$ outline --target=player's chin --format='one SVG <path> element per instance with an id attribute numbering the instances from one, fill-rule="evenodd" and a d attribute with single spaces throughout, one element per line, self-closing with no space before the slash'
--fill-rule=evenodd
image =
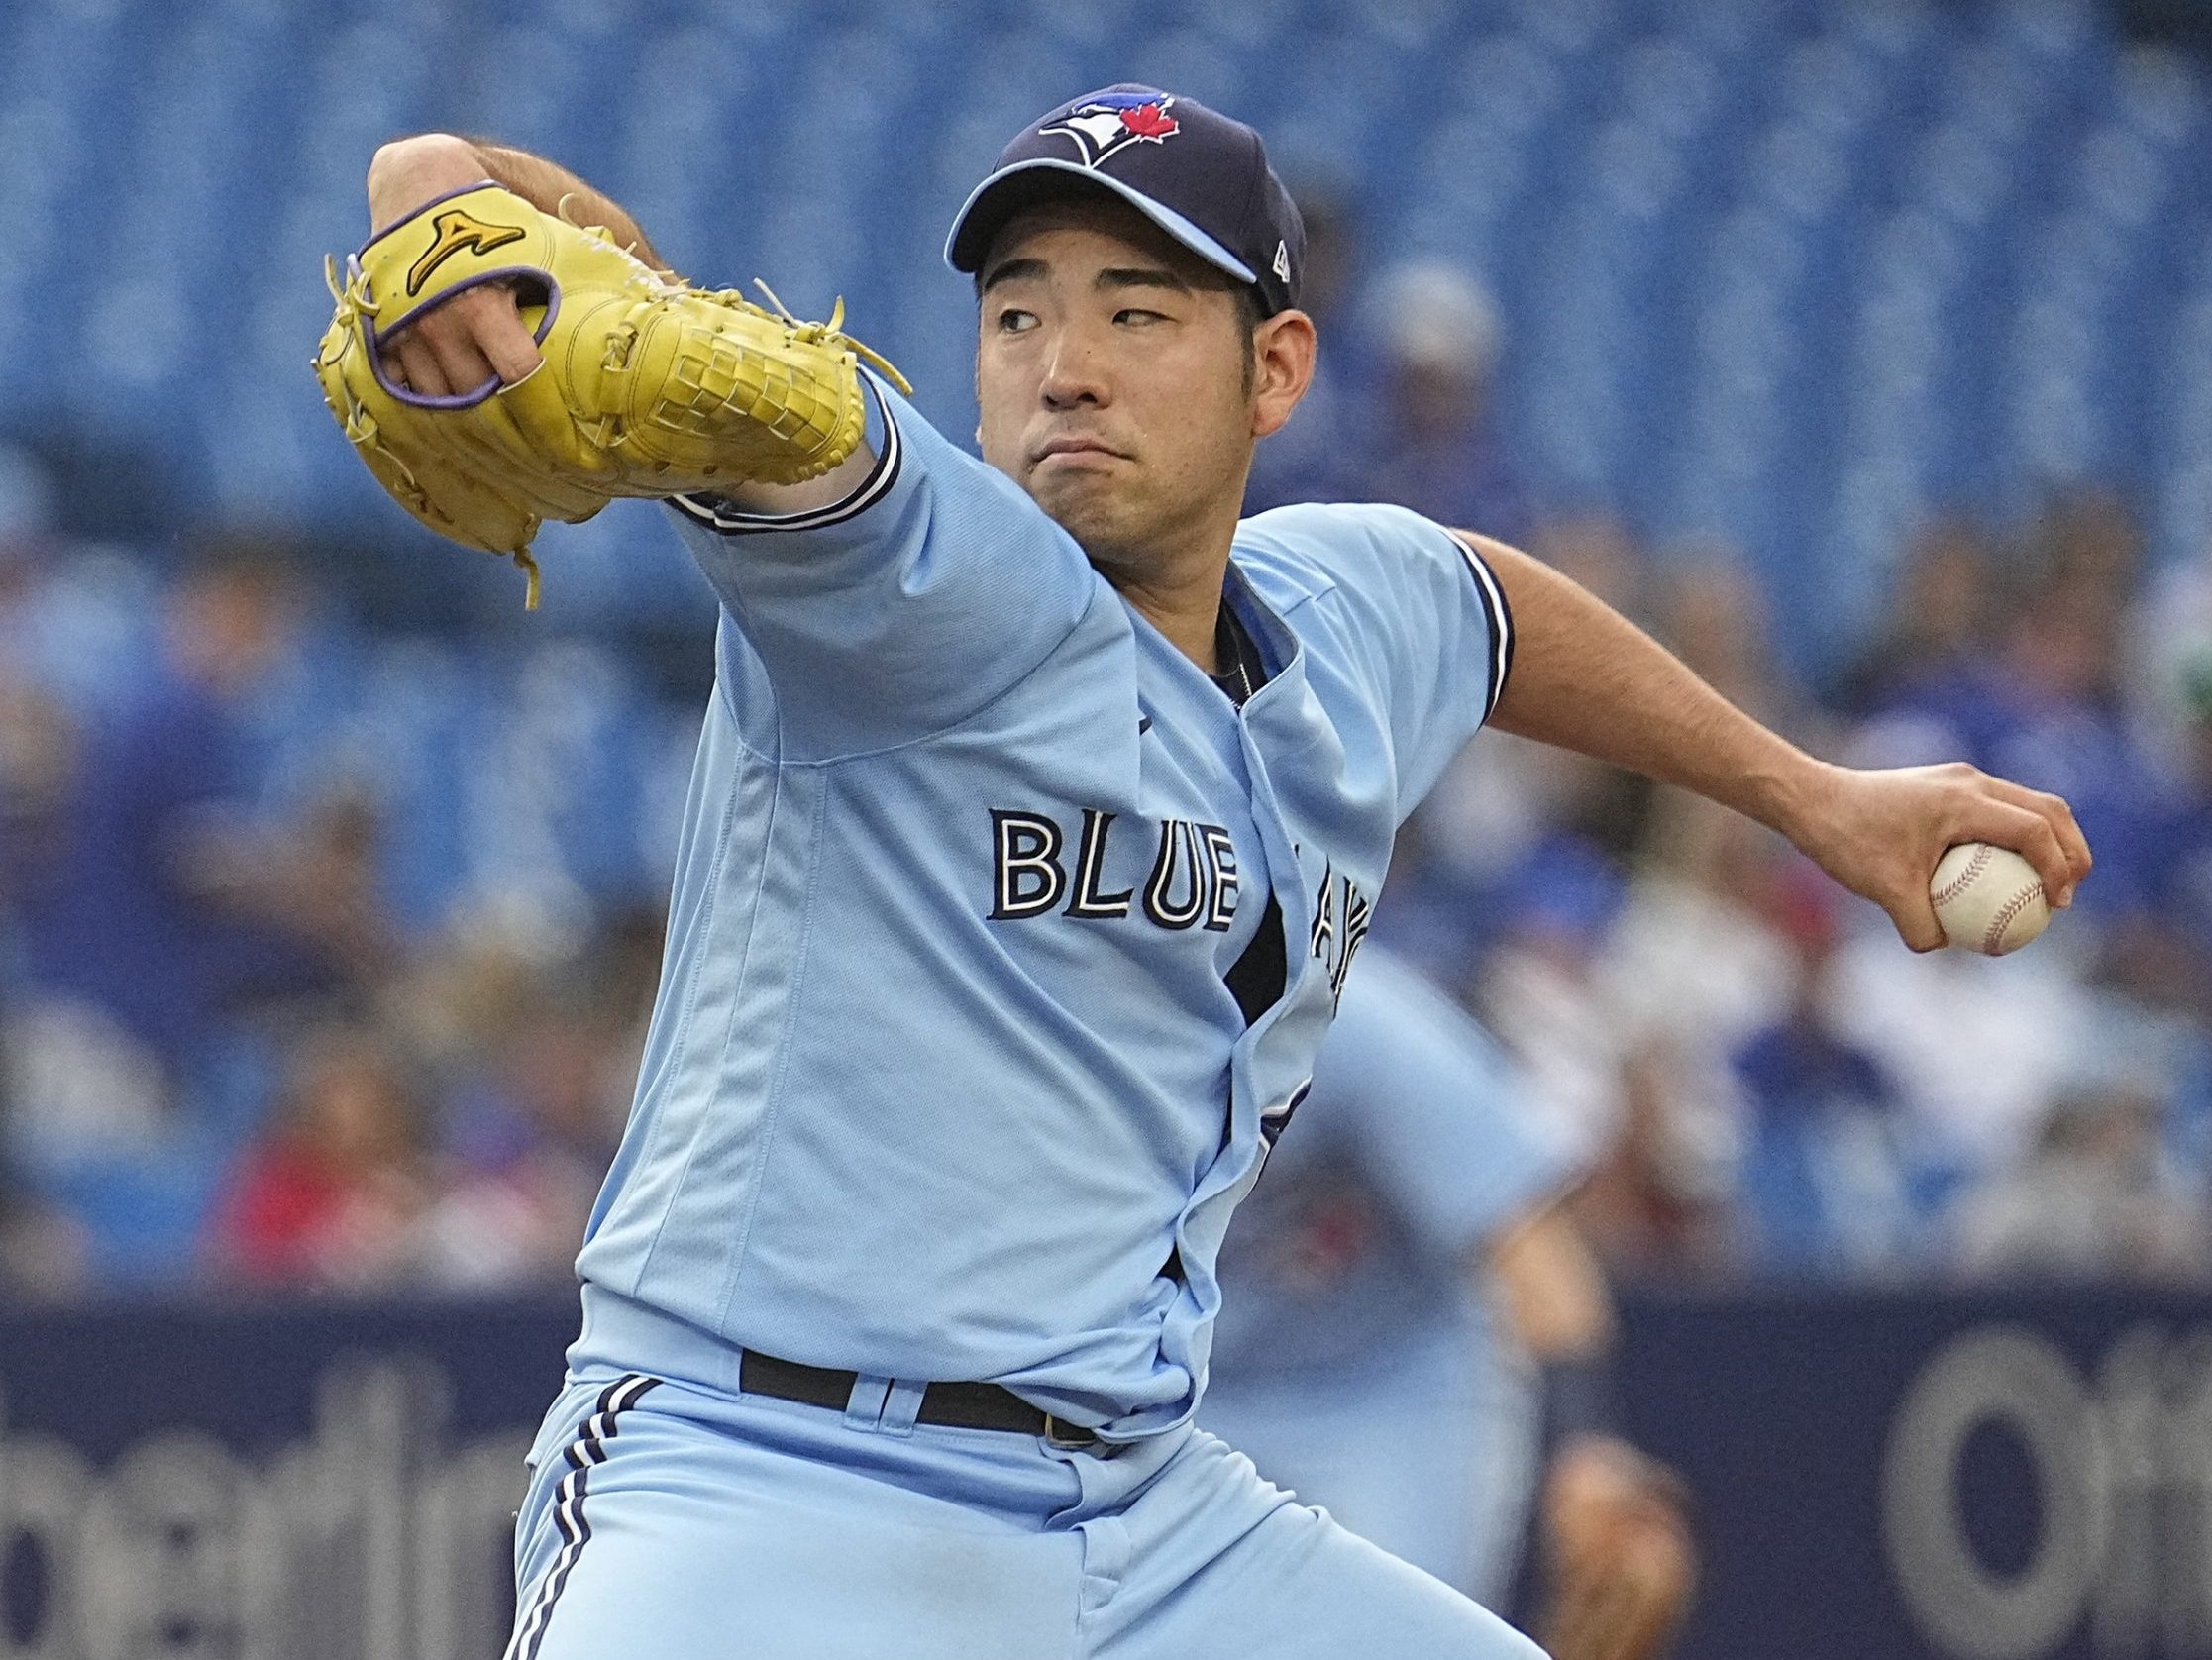
<path id="1" fill-rule="evenodd" d="M 1101 468 L 1070 468 L 1032 473 L 1028 481 L 1030 495 L 1047 514 L 1087 549 L 1095 541 L 1114 541 L 1116 528 L 1125 517 L 1126 501 Z"/>
<path id="2" fill-rule="evenodd" d="M 1060 521 L 1095 570 L 1118 588 L 1145 581 L 1156 574 L 1145 539 L 1118 524 L 1080 516 Z"/>

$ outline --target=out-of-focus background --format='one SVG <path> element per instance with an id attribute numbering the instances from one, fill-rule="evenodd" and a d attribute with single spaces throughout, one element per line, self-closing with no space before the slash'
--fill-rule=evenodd
<path id="1" fill-rule="evenodd" d="M 1490 1021 L 1596 1163 L 1575 1208 L 1622 1284 L 1630 1411 L 1698 1486 L 1714 1566 L 1686 1654 L 2013 1656 L 2212 1654 L 2212 7 L 2183 0 L 1228 0 L 1186 9 L 1072 0 L 14 0 L 0 11 L 0 1656 L 455 1656 L 494 1652 L 514 1440 L 553 1393 L 574 1248 L 625 1111 L 651 993 L 688 754 L 711 670 L 712 598 L 654 508 L 631 503 L 544 537 L 545 609 L 527 616 L 510 567 L 429 540 L 377 491 L 329 421 L 305 363 L 329 312 L 319 262 L 366 233 L 362 174 L 380 140 L 443 127 L 541 150 L 624 201 L 680 269 L 716 286 L 763 276 L 801 314 L 838 296 L 947 433 L 971 430 L 972 298 L 936 257 L 951 212 L 1022 121 L 1089 86 L 1141 79 L 1253 121 L 1308 213 L 1323 364 L 1314 396 L 1262 455 L 1253 500 L 1391 499 L 1529 547 L 1639 619 L 1741 704 L 1827 755 L 1872 764 L 1961 758 L 2072 798 L 2099 871 L 2045 941 L 2012 960 L 1907 954 L 1874 915 L 1744 823 L 1504 737 L 1480 740 L 1410 828 L 1374 929 Z M 1920 1455 L 1956 1463 L 1956 1483 L 1906 1480 Z"/>

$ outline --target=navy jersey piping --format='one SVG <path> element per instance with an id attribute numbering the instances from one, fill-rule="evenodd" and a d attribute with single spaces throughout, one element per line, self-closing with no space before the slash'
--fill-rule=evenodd
<path id="1" fill-rule="evenodd" d="M 1467 536 L 1456 530 L 1446 530 L 1466 561 L 1488 623 L 1493 644 L 1489 690 L 1482 715 L 1487 722 L 1502 695 L 1512 667 L 1515 642 L 1512 614 L 1501 582 Z"/>
<path id="2" fill-rule="evenodd" d="M 837 503 L 790 514 L 757 514 L 740 511 L 718 496 L 702 493 L 670 497 L 669 503 L 696 522 L 726 537 L 775 532 L 793 532 L 825 528 L 855 517 L 886 494 L 896 481 L 902 458 L 902 443 L 895 420 L 874 380 L 864 378 L 886 434 L 883 450 L 864 480 Z"/>

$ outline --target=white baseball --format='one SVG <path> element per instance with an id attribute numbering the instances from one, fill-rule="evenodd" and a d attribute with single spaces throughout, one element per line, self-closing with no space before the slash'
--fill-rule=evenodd
<path id="1" fill-rule="evenodd" d="M 2034 940 L 2046 927 L 2050 914 L 2045 892 L 2035 869 L 2017 853 L 1984 843 L 1972 842 L 1950 847 L 1938 864 L 1931 882 L 1931 898 L 1949 945 L 2000 957 Z"/>

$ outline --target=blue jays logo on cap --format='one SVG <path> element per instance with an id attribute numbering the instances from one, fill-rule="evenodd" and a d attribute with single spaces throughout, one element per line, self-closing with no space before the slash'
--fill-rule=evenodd
<path id="1" fill-rule="evenodd" d="M 1122 92 L 1102 92 L 1075 105 L 1065 114 L 1037 128 L 1040 135 L 1063 135 L 1075 141 L 1083 166 L 1095 167 L 1124 148 L 1140 142 L 1161 144 L 1181 130 L 1178 121 L 1167 112 L 1176 100 L 1170 95 L 1148 91 Z"/>
<path id="2" fill-rule="evenodd" d="M 1073 190 L 1117 195 L 1177 242 L 1235 280 L 1255 287 L 1265 316 L 1296 305 L 1306 236 L 1295 204 L 1269 164 L 1257 132 L 1195 101 L 1140 83 L 1117 83 L 1067 101 L 1023 126 L 959 211 L 946 244 L 946 259 L 959 272 L 978 274 L 997 234 L 1017 214 Z"/>

